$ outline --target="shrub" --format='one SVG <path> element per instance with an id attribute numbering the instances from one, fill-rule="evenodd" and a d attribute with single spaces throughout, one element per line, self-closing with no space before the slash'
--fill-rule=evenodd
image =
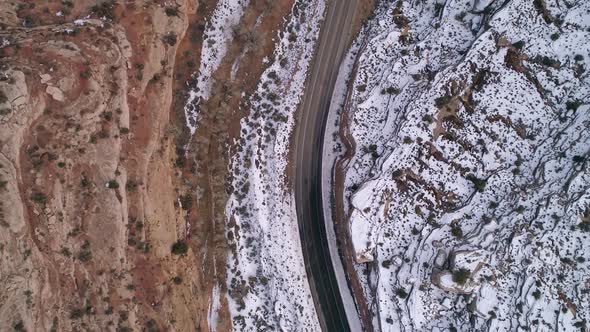
<path id="1" fill-rule="evenodd" d="M 192 207 L 192 203 L 193 203 L 191 194 L 187 194 L 189 193 L 186 194 L 181 196 L 180 197 L 179 199 L 183 210 L 188 210 Z"/>
<path id="2" fill-rule="evenodd" d="M 89 79 L 91 76 L 91 72 L 89 70 L 85 70 L 81 72 L 80 73 L 80 77 L 83 79 Z"/>
<path id="3" fill-rule="evenodd" d="M 47 197 L 45 194 L 38 192 L 36 192 L 31 195 L 31 200 L 38 203 L 46 203 L 47 201 Z"/>
<path id="4" fill-rule="evenodd" d="M 446 105 L 451 101 L 451 97 L 446 95 L 444 96 L 442 96 L 435 99 L 435 105 L 439 108 L 441 108 Z"/>
<path id="5" fill-rule="evenodd" d="M 126 181 L 126 186 L 125 186 L 127 191 L 134 191 L 137 187 L 140 184 L 135 181 L 136 180 L 130 179 Z"/>
<path id="6" fill-rule="evenodd" d="M 388 94 L 399 94 L 400 92 L 400 90 L 394 87 L 389 87 L 385 89 L 385 92 Z"/>
<path id="7" fill-rule="evenodd" d="M 183 255 L 187 253 L 188 251 L 188 245 L 182 240 L 178 240 L 178 241 L 174 243 L 171 247 L 171 250 L 172 254 L 177 255 Z"/>
<path id="8" fill-rule="evenodd" d="M 113 8 L 114 2 L 113 0 L 109 0 L 104 2 L 100 4 L 95 5 L 90 8 L 91 11 L 96 14 L 96 17 L 103 18 L 103 17 L 109 20 L 113 20 L 114 18 L 114 13 Z"/>
<path id="9" fill-rule="evenodd" d="M 13 329 L 16 331 L 26 331 L 24 325 L 23 321 L 21 320 L 19 320 L 19 321 L 13 324 Z"/>
<path id="10" fill-rule="evenodd" d="M 585 161 L 585 158 L 584 157 L 579 155 L 576 155 L 572 158 L 573 162 L 577 163 L 581 163 Z"/>
<path id="11" fill-rule="evenodd" d="M 487 181 L 483 179 L 479 179 L 473 175 L 471 175 L 471 174 L 467 176 L 466 179 L 472 182 L 478 192 L 483 192 L 485 189 L 487 182 Z"/>
<path id="12" fill-rule="evenodd" d="M 513 44 L 511 45 L 517 49 L 521 50 L 525 45 L 525 42 L 521 40 L 521 41 L 516 42 Z"/>
<path id="13" fill-rule="evenodd" d="M 461 227 L 457 225 L 453 225 L 451 229 L 451 233 L 454 237 L 458 238 L 462 238 L 463 237 L 463 233 Z"/>
<path id="14" fill-rule="evenodd" d="M 532 293 L 532 295 L 536 300 L 539 300 L 541 296 L 541 292 L 538 289 L 536 290 Z"/>
<path id="15" fill-rule="evenodd" d="M 557 60 L 552 59 L 546 56 L 542 56 L 540 59 L 540 62 L 544 65 L 550 67 L 559 68 L 560 66 L 560 62 Z"/>
<path id="16" fill-rule="evenodd" d="M 165 10 L 165 14 L 170 17 L 171 16 L 178 16 L 178 9 L 174 7 L 166 7 Z"/>
<path id="17" fill-rule="evenodd" d="M 433 115 L 427 114 L 425 114 L 422 118 L 423 121 L 429 124 L 431 124 L 434 120 L 432 116 Z"/>
<path id="18" fill-rule="evenodd" d="M 550 38 L 552 39 L 550 40 L 556 41 L 558 38 L 559 40 L 560 34 L 558 33 L 554 33 L 552 34 L 551 34 Z"/>
<path id="19" fill-rule="evenodd" d="M 566 109 L 569 110 L 574 111 L 574 112 L 583 104 L 581 101 L 577 100 L 574 100 L 566 102 Z"/>
<path id="20" fill-rule="evenodd" d="M 117 181 L 115 180 L 111 180 L 107 182 L 106 187 L 110 189 L 118 189 L 119 187 L 119 185 Z"/>
<path id="21" fill-rule="evenodd" d="M 70 311 L 70 318 L 73 319 L 79 319 L 83 317 L 84 313 L 84 311 L 80 308 L 75 308 Z"/>
<path id="22" fill-rule="evenodd" d="M 87 241 L 85 241 L 80 250 L 77 256 L 80 261 L 84 262 L 88 262 L 92 257 L 92 255 L 90 247 L 90 243 Z"/>
<path id="23" fill-rule="evenodd" d="M 403 299 L 407 298 L 408 294 L 404 288 L 397 288 L 395 292 L 397 296 Z"/>
<path id="24" fill-rule="evenodd" d="M 454 270 L 452 273 L 452 281 L 460 285 L 464 285 L 471 276 L 471 271 L 467 269 L 463 268 L 459 268 L 461 269 Z"/>
<path id="25" fill-rule="evenodd" d="M 165 34 L 163 38 L 163 42 L 168 45 L 173 46 L 175 45 L 177 41 L 177 37 L 176 36 L 173 32 L 168 32 L 170 33 Z"/>

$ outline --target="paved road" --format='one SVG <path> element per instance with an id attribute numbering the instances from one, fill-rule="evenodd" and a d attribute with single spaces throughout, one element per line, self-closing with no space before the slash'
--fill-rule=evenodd
<path id="1" fill-rule="evenodd" d="M 317 49 L 308 79 L 304 96 L 300 106 L 296 135 L 294 160 L 295 164 L 294 183 L 299 227 L 307 273 L 317 313 L 323 330 L 344 332 L 350 330 L 331 260 L 324 223 L 321 189 L 321 158 L 325 124 L 340 63 L 351 38 L 353 16 L 358 4 L 358 0 L 328 0 L 326 16 L 321 29 Z"/>

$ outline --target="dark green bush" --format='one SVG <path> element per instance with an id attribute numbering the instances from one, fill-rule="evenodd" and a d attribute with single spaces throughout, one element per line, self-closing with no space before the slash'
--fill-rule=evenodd
<path id="1" fill-rule="evenodd" d="M 188 251 L 188 245 L 182 240 L 178 240 L 178 241 L 174 243 L 171 247 L 171 250 L 172 254 L 177 255 L 183 255 L 187 253 Z"/>
<path id="2" fill-rule="evenodd" d="M 119 185 L 117 181 L 115 180 L 111 180 L 107 182 L 107 188 L 112 189 L 118 189 L 119 187 Z"/>
<path id="3" fill-rule="evenodd" d="M 31 200 L 38 203 L 46 203 L 47 201 L 47 197 L 45 194 L 38 192 L 36 192 L 31 195 Z"/>
<path id="4" fill-rule="evenodd" d="M 397 296 L 403 299 L 407 298 L 408 294 L 404 288 L 397 288 L 395 292 Z"/>
<path id="5" fill-rule="evenodd" d="M 471 276 L 471 271 L 467 269 L 463 268 L 459 268 L 461 269 L 454 270 L 452 273 L 452 281 L 460 285 L 464 285 L 469 279 Z"/>

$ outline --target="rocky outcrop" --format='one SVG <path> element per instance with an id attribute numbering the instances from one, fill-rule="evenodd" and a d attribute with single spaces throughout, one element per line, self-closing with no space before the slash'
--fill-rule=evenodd
<path id="1" fill-rule="evenodd" d="M 187 230 L 186 213 L 179 202 L 179 173 L 175 165 L 175 122 L 169 120 L 176 50 L 188 27 L 188 15 L 195 12 L 198 3 L 181 1 L 171 7 L 154 3 L 143 5 L 104 3 L 97 5 L 83 2 L 51 3 L 48 7 L 2 4 L 4 28 L 0 33 L 2 70 L 0 78 L 0 229 L 0 330 L 24 329 L 32 331 L 176 329 L 181 330 L 207 329 L 210 291 L 216 282 L 200 279 L 201 253 L 193 253 L 198 244 L 184 247 Z"/>

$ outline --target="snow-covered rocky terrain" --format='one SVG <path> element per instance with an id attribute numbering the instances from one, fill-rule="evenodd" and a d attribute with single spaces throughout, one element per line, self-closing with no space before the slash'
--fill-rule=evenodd
<path id="1" fill-rule="evenodd" d="M 590 316 L 590 168 L 590 81 L 587 70 L 590 59 L 590 2 L 582 0 L 401 0 L 382 2 L 356 42 L 360 48 L 349 99 L 342 112 L 349 135 L 340 135 L 340 143 L 356 148 L 345 169 L 344 189 L 345 207 L 357 262 L 367 262 L 372 269 L 366 285 L 366 298 L 374 300 L 375 328 L 385 331 L 430 330 L 450 331 L 483 330 L 586 330 Z"/>
<path id="2" fill-rule="evenodd" d="M 233 193 L 230 197 L 226 210 L 229 246 L 232 252 L 229 257 L 228 283 L 234 330 L 245 331 L 276 330 L 292 331 L 299 330 L 318 331 L 319 325 L 308 283 L 302 255 L 293 193 L 285 183 L 290 139 L 294 123 L 294 116 L 303 92 L 306 75 L 313 52 L 325 6 L 322 0 L 311 1 L 299 0 L 294 3 L 291 17 L 281 35 L 274 56 L 264 74 L 256 92 L 241 107 L 250 114 L 242 120 L 238 151 L 231 164 Z"/>

